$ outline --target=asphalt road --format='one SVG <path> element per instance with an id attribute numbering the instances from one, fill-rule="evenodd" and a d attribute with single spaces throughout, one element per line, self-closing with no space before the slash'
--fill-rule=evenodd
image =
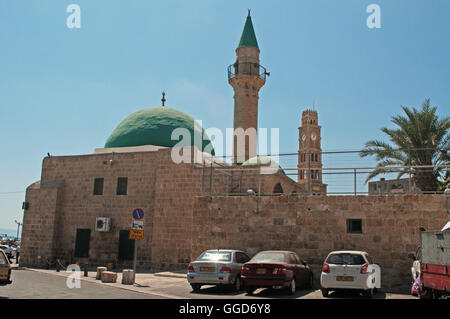
<path id="1" fill-rule="evenodd" d="M 65 272 L 55 273 L 47 273 L 30 270 L 22 270 L 14 269 L 12 273 L 13 284 L 6 286 L 0 287 L 0 298 L 61 299 L 89 299 L 93 298 L 102 299 L 324 299 L 317 286 L 313 289 L 299 290 L 292 297 L 281 290 L 259 289 L 252 295 L 248 295 L 244 292 L 233 292 L 229 289 L 215 286 L 205 286 L 198 292 L 193 292 L 190 286 L 185 278 L 162 277 L 150 275 L 138 286 L 125 286 L 118 283 L 113 286 L 99 282 L 92 276 L 85 280 L 81 280 L 81 288 L 68 289 L 66 282 L 67 278 Z M 364 299 L 359 293 L 351 292 L 332 292 L 327 299 Z M 408 294 L 393 294 L 378 292 L 373 299 L 418 299 Z"/>
<path id="2" fill-rule="evenodd" d="M 141 293 L 84 281 L 81 281 L 80 288 L 69 289 L 66 284 L 67 278 L 28 270 L 20 270 L 14 269 L 12 273 L 12 284 L 5 286 L 0 286 L 0 299 L 6 299 L 10 298 L 15 299 L 19 298 L 30 299 L 126 299 L 158 299 L 163 297 L 144 293 Z"/>

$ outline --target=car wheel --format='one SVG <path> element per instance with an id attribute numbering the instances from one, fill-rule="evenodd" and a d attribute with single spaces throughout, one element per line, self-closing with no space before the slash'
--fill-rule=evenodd
<path id="1" fill-rule="evenodd" d="M 234 287 L 234 291 L 238 292 L 242 289 L 241 280 L 239 276 L 237 276 L 235 280 Z"/>
<path id="2" fill-rule="evenodd" d="M 329 293 L 329 290 L 324 288 L 321 289 L 322 295 L 324 297 L 328 297 Z"/>
<path id="3" fill-rule="evenodd" d="M 257 289 L 254 287 L 245 287 L 245 289 L 246 293 L 250 295 L 254 293 L 253 292 Z"/>
<path id="4" fill-rule="evenodd" d="M 312 289 L 313 287 L 313 275 L 311 274 L 307 283 L 306 288 L 308 289 Z"/>
<path id="5" fill-rule="evenodd" d="M 294 277 L 291 281 L 291 282 L 288 288 L 288 291 L 290 295 L 294 295 L 296 291 L 296 284 L 295 279 Z"/>
<path id="6" fill-rule="evenodd" d="M 433 299 L 433 295 L 431 290 L 426 288 L 421 288 L 423 289 L 419 290 L 419 298 L 422 299 Z"/>
<path id="7" fill-rule="evenodd" d="M 365 290 L 363 293 L 366 298 L 372 298 L 374 295 L 374 291 L 372 287 L 371 289 Z"/>
<path id="8" fill-rule="evenodd" d="M 201 288 L 201 284 L 191 284 L 192 289 L 195 291 L 199 291 Z"/>

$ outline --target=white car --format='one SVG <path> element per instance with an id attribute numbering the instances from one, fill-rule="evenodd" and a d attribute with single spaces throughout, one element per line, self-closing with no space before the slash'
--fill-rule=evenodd
<path id="1" fill-rule="evenodd" d="M 11 259 L 13 254 L 13 252 L 12 248 L 6 245 L 0 245 L 0 249 L 2 249 L 8 258 Z"/>
<path id="2" fill-rule="evenodd" d="M 323 265 L 320 281 L 322 294 L 326 298 L 330 290 L 357 290 L 362 291 L 365 296 L 371 298 L 375 290 L 381 288 L 381 271 L 379 265 L 374 264 L 367 252 L 359 251 L 334 251 L 328 255 Z"/>

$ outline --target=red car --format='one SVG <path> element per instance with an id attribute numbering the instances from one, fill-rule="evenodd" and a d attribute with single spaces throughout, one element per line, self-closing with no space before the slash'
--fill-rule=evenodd
<path id="1" fill-rule="evenodd" d="M 248 294 L 252 294 L 257 288 L 272 288 L 276 289 L 287 288 L 290 294 L 295 294 L 297 287 L 313 288 L 313 275 L 311 270 L 305 261 L 301 260 L 296 253 L 289 251 L 262 251 L 257 254 L 248 262 L 242 266 L 241 274 L 241 278 L 245 289 Z"/>

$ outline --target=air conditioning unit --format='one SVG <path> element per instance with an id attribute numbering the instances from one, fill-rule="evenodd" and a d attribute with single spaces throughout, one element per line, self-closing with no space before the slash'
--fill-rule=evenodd
<path id="1" fill-rule="evenodd" d="M 95 231 L 104 232 L 108 232 L 110 229 L 111 219 L 107 217 L 97 217 L 96 220 Z"/>

